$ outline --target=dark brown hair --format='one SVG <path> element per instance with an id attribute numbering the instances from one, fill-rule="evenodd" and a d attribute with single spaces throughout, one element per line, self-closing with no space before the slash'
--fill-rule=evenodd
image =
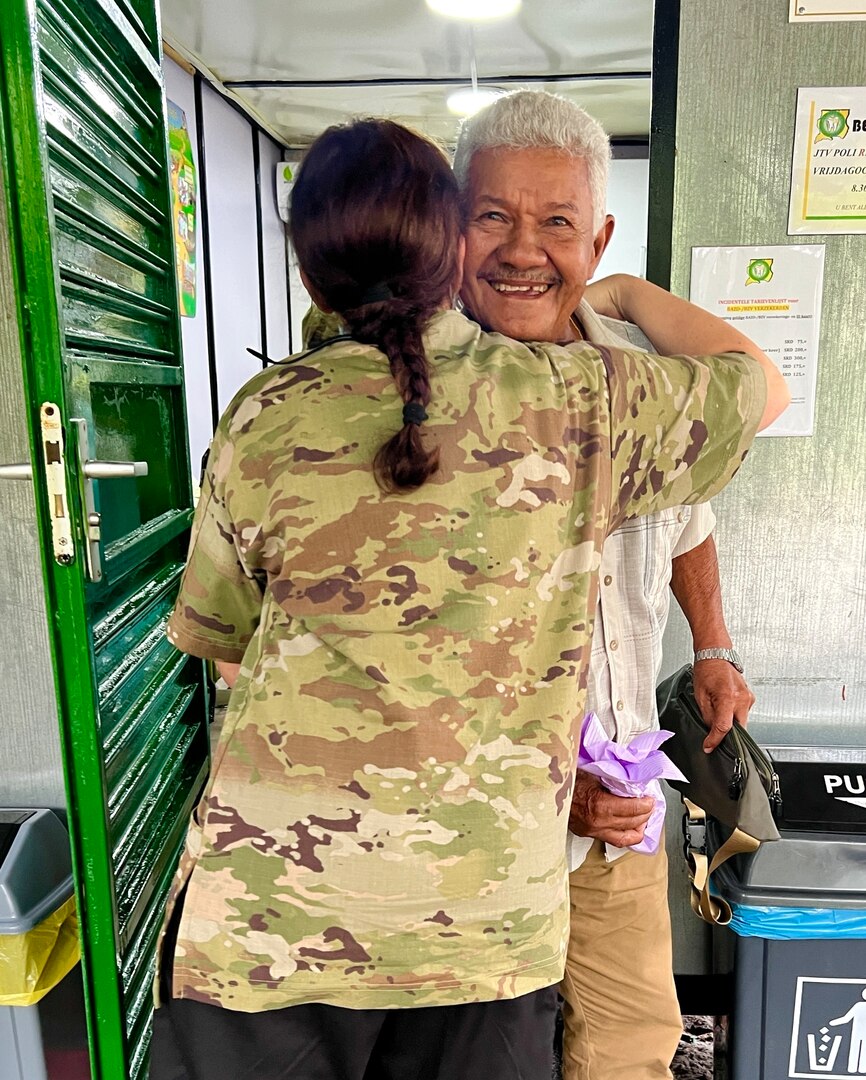
<path id="1" fill-rule="evenodd" d="M 458 188 L 444 153 L 429 140 L 391 121 L 370 119 L 328 129 L 313 143 L 304 158 L 291 197 L 291 236 L 301 268 L 323 301 L 342 316 L 354 340 L 375 346 L 386 354 L 403 403 L 426 407 L 430 400 L 429 370 L 421 336 L 431 316 L 440 308 L 456 284 L 460 221 Z M 438 469 L 438 449 L 427 450 L 418 423 L 407 423 L 378 451 L 374 464 L 377 481 L 385 492 L 419 488 Z"/>

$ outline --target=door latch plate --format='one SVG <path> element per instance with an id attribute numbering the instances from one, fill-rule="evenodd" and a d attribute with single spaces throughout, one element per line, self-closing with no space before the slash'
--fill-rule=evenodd
<path id="1" fill-rule="evenodd" d="M 66 481 L 63 433 L 60 410 L 54 402 L 44 402 L 40 410 L 41 447 L 45 469 L 48 504 L 51 527 L 53 555 L 58 564 L 65 566 L 73 564 L 75 553 Z"/>

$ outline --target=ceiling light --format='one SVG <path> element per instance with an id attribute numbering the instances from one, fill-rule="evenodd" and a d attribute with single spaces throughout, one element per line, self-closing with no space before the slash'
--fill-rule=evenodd
<path id="1" fill-rule="evenodd" d="M 464 88 L 451 93 L 447 99 L 447 108 L 454 114 L 461 117 L 470 117 L 494 101 L 501 95 L 501 91 L 493 89 L 482 89 Z"/>
<path id="2" fill-rule="evenodd" d="M 447 17 L 471 21 L 481 21 L 501 18 L 515 14 L 519 10 L 522 0 L 426 0 L 428 7 L 436 13 Z"/>

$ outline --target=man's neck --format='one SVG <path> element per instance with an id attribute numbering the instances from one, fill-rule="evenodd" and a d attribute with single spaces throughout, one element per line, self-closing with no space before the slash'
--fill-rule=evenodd
<path id="1" fill-rule="evenodd" d="M 566 345 L 578 341 L 586 340 L 585 334 L 576 313 L 570 317 L 565 334 L 535 339 L 532 340 L 548 341 L 560 345 Z M 492 333 L 500 332 L 496 328 L 486 325 L 482 320 L 477 318 L 467 306 L 461 302 L 457 308 L 468 318 L 478 323 L 485 330 Z"/>
<path id="2" fill-rule="evenodd" d="M 580 341 L 585 340 L 585 335 L 581 324 L 575 312 L 571 317 L 569 323 L 569 327 L 573 335 L 571 339 L 573 341 Z"/>

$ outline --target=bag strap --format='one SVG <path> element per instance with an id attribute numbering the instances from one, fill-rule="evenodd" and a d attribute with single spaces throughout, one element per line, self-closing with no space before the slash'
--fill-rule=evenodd
<path id="1" fill-rule="evenodd" d="M 701 918 L 712 925 L 726 925 L 732 920 L 731 906 L 722 898 L 710 894 L 710 881 L 713 873 L 732 856 L 743 853 L 752 853 L 759 848 L 761 842 L 738 828 L 734 829 L 731 835 L 715 853 L 711 861 L 707 858 L 705 837 L 706 821 L 706 812 L 684 796 L 683 800 L 686 811 L 686 819 L 684 825 L 686 832 L 686 852 L 691 888 L 690 900 L 693 911 Z"/>

